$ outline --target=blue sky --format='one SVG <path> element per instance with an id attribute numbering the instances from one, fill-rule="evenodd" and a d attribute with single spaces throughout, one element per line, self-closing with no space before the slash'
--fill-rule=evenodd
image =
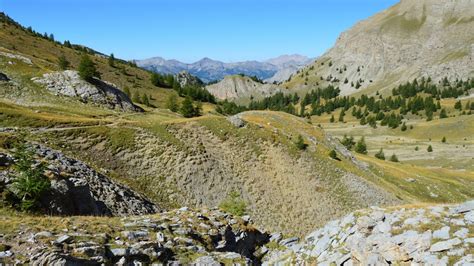
<path id="1" fill-rule="evenodd" d="M 74 43 L 82 44 L 108 54 L 113 52 L 115 56 L 125 59 L 141 59 L 156 56 L 161 56 L 168 59 L 177 59 L 188 63 L 207 57 L 228 62 L 266 59 L 280 55 L 297 53 L 313 57 L 321 54 L 333 45 L 339 34 L 349 28 L 355 23 L 395 4 L 398 0 L 165 0 L 0 0 L 0 9 L 25 26 L 32 26 L 36 31 L 53 33 L 56 39 L 62 41 L 67 39 Z"/>

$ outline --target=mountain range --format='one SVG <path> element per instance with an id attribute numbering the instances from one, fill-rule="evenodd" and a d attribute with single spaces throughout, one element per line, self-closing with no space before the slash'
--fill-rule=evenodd
<path id="1" fill-rule="evenodd" d="M 189 64 L 181 62 L 177 60 L 167 60 L 161 57 L 155 57 L 143 60 L 135 60 L 138 66 L 154 72 L 165 74 L 176 74 L 182 71 L 186 71 L 193 75 L 198 77 L 205 82 L 218 81 L 229 75 L 244 74 L 248 76 L 255 76 L 268 82 L 280 82 L 289 78 L 291 74 L 313 61 L 312 59 L 305 56 L 295 54 L 293 55 L 284 55 L 264 61 L 247 61 L 231 63 L 226 63 L 208 58 L 204 58 L 196 62 Z"/>

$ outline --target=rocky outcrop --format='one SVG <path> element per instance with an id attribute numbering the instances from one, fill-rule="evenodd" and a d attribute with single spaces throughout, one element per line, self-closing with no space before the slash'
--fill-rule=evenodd
<path id="1" fill-rule="evenodd" d="M 41 200 L 41 204 L 45 213 L 56 215 L 83 215 L 108 216 L 141 215 L 155 213 L 159 208 L 142 196 L 128 188 L 113 181 L 106 176 L 96 171 L 82 162 L 68 157 L 60 152 L 38 145 L 32 145 L 38 156 L 38 160 L 44 160 L 47 164 L 47 175 L 51 180 L 51 189 Z M 0 173 L 0 182 L 7 186 L 11 184 L 12 180 L 10 177 L 14 173 L 10 173 L 6 170 Z M 0 161 L 5 161 L 4 165 L 8 165 L 11 161 L 8 156 L 0 156 Z"/>
<path id="2" fill-rule="evenodd" d="M 259 264 L 266 250 L 263 246 L 269 241 L 269 234 L 260 231 L 251 225 L 247 219 L 238 218 L 215 209 L 204 209 L 196 211 L 185 208 L 152 216 L 102 219 L 86 222 L 78 217 L 64 218 L 67 225 L 64 231 L 57 228 L 51 228 L 47 231 L 41 231 L 32 223 L 27 221 L 20 231 L 3 232 L 0 244 L 6 251 L 0 254 L 0 263 L 27 263 L 31 265 L 98 265 L 102 264 L 139 265 L 154 263 L 212 265 L 223 263 Z M 116 234 L 111 235 L 99 230 L 94 230 L 94 226 L 98 227 L 107 226 Z M 60 218 L 44 217 L 47 222 L 55 223 Z"/>
<path id="3" fill-rule="evenodd" d="M 133 104 L 129 97 L 114 85 L 94 78 L 92 84 L 81 79 L 77 71 L 68 70 L 61 72 L 56 72 L 44 74 L 42 78 L 32 78 L 36 82 L 45 85 L 47 89 L 57 95 L 60 95 L 77 98 L 81 101 L 87 103 L 91 103 L 122 111 L 131 111 L 138 112 L 144 110 Z"/>
<path id="4" fill-rule="evenodd" d="M 176 80 L 177 80 L 181 87 L 190 86 L 203 86 L 204 84 L 200 79 L 192 75 L 188 72 L 184 71 L 182 71 L 175 75 Z"/>
<path id="5" fill-rule="evenodd" d="M 26 64 L 31 65 L 33 64 L 30 58 L 26 57 L 22 55 L 9 53 L 8 52 L 4 52 L 0 51 L 0 56 L 6 57 L 8 58 L 17 60 L 21 61 Z"/>
<path id="6" fill-rule="evenodd" d="M 206 86 L 206 89 L 218 99 L 223 100 L 230 100 L 249 99 L 252 97 L 257 99 L 267 97 L 275 94 L 282 91 L 278 86 L 271 84 L 264 84 L 257 82 L 246 76 L 235 75 L 226 77 L 221 81 L 217 83 Z"/>
<path id="7" fill-rule="evenodd" d="M 302 264 L 307 261 L 315 261 L 320 265 L 385 265 L 407 263 L 422 265 L 471 265 L 474 261 L 473 253 L 474 249 L 474 200 L 455 206 L 437 206 L 414 208 L 399 208 L 383 209 L 375 207 L 368 210 L 355 212 L 339 220 L 333 221 L 322 228 L 309 234 L 302 242 L 288 245 L 286 250 L 275 251 L 266 257 L 267 263 L 281 262 Z"/>
<path id="8" fill-rule="evenodd" d="M 9 81 L 10 79 L 6 76 L 8 75 L 4 75 L 6 74 L 0 72 L 0 81 Z"/>
<path id="9" fill-rule="evenodd" d="M 369 87 L 380 89 L 391 89 L 399 83 L 403 83 L 421 77 L 430 77 L 436 82 L 447 76 L 453 82 L 456 78 L 465 80 L 474 76 L 474 49 L 472 36 L 474 36 L 474 6 L 471 0 L 458 0 L 454 1 L 436 0 L 402 0 L 400 3 L 366 20 L 360 22 L 339 37 L 334 47 L 301 73 L 309 73 L 296 78 L 294 83 L 289 85 L 299 88 L 310 88 L 317 82 L 321 83 L 321 78 L 325 80 L 333 80 L 332 85 L 340 86 L 342 94 L 350 94 L 357 91 L 355 84 L 359 81 L 361 86 L 359 90 Z M 309 81 L 304 81 L 308 77 Z"/>

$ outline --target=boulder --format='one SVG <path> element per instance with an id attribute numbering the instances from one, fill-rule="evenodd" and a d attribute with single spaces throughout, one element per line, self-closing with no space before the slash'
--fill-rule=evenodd
<path id="1" fill-rule="evenodd" d="M 6 76 L 8 75 L 4 75 L 6 74 L 0 72 L 0 81 L 4 81 L 8 82 L 10 79 Z"/>
<path id="2" fill-rule="evenodd" d="M 113 84 L 94 78 L 92 82 L 88 82 L 81 79 L 77 71 L 67 70 L 62 72 L 56 72 L 44 74 L 42 78 L 32 78 L 37 83 L 45 85 L 48 90 L 57 95 L 66 96 L 76 98 L 85 103 L 91 103 L 106 107 L 110 109 L 114 109 L 124 111 L 128 111 L 139 112 L 143 111 L 139 106 L 134 105 L 128 96 Z"/>

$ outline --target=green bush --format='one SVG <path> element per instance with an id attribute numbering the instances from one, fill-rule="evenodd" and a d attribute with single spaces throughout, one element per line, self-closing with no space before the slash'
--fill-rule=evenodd
<path id="1" fill-rule="evenodd" d="M 227 198 L 220 203 L 219 208 L 223 210 L 225 212 L 238 216 L 242 216 L 246 214 L 246 210 L 247 206 L 246 202 L 242 199 L 241 198 L 240 193 L 236 192 L 237 191 L 233 191 L 228 194 Z"/>
<path id="2" fill-rule="evenodd" d="M 367 148 L 364 137 L 363 137 L 356 143 L 355 150 L 356 152 L 362 154 L 367 154 Z"/>
<path id="3" fill-rule="evenodd" d="M 398 157 L 394 154 L 390 157 L 390 161 L 393 162 L 399 162 Z"/>
<path id="4" fill-rule="evenodd" d="M 27 147 L 25 143 L 16 144 L 16 149 L 14 155 L 16 161 L 14 167 L 17 173 L 12 177 L 13 182 L 9 189 L 15 196 L 21 210 L 26 211 L 35 211 L 39 206 L 40 197 L 50 189 L 50 181 L 44 174 L 46 167 L 43 163 L 37 163 L 34 159 L 34 152 Z M 14 205 L 17 202 L 13 202 Z"/>
<path id="5" fill-rule="evenodd" d="M 300 135 L 298 135 L 297 140 L 295 142 L 296 147 L 300 150 L 305 150 L 307 147 L 308 146 L 304 141 L 303 137 Z"/>
<path id="6" fill-rule="evenodd" d="M 330 158 L 337 160 L 338 158 L 337 159 L 337 154 L 335 150 L 331 150 L 329 154 Z"/>
<path id="7" fill-rule="evenodd" d="M 377 153 L 375 155 L 376 158 L 381 160 L 385 160 L 385 156 L 383 150 L 384 149 L 379 149 L 381 150 Z"/>
<path id="8" fill-rule="evenodd" d="M 93 78 L 96 77 L 100 78 L 100 75 L 97 70 L 95 64 L 90 58 L 88 55 L 84 55 L 81 59 L 78 69 L 79 75 L 82 79 L 89 82 L 93 81 Z"/>

